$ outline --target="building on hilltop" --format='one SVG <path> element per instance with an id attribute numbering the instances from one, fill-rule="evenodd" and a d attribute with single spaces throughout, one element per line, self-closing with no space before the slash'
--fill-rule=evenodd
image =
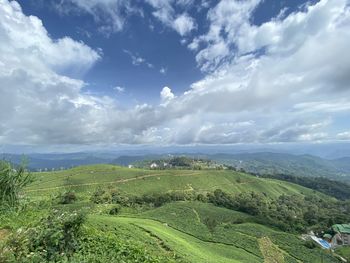
<path id="1" fill-rule="evenodd" d="M 158 166 L 156 163 L 152 163 L 150 166 L 151 169 L 155 169 L 159 167 Z"/>
<path id="2" fill-rule="evenodd" d="M 335 234 L 331 240 L 332 247 L 335 246 L 349 246 L 350 244 L 350 224 L 336 224 L 332 226 L 332 230 L 333 230 Z"/>

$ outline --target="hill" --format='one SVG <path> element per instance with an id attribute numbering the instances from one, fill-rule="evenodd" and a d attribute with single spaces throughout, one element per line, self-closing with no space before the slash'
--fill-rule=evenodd
<path id="1" fill-rule="evenodd" d="M 274 197 L 285 194 L 315 195 L 314 191 L 310 189 L 294 184 L 267 178 L 261 178 L 234 171 L 218 170 L 152 170 L 132 169 L 110 165 L 93 165 L 77 167 L 69 170 L 49 172 L 34 173 L 35 182 L 27 188 L 27 191 L 34 194 L 39 191 L 42 194 L 49 194 L 53 191 L 61 191 L 65 189 L 73 189 L 77 192 L 90 192 L 99 187 L 115 186 L 122 192 L 126 194 L 136 194 L 140 195 L 150 193 L 156 193 L 173 191 L 202 192 L 202 193 L 211 192 L 219 188 L 229 193 L 252 192 L 256 192 L 263 193 L 269 196 Z"/>
<path id="2" fill-rule="evenodd" d="M 296 231 L 304 228 L 303 223 L 325 227 L 333 219 L 343 220 L 344 214 L 328 213 L 339 208 L 333 205 L 343 205 L 331 197 L 302 186 L 269 178 L 262 178 L 231 170 L 154 170 L 132 169 L 110 165 L 89 165 L 61 171 L 33 173 L 35 181 L 25 188 L 24 193 L 27 197 L 22 209 L 17 211 L 4 210 L 0 217 L 0 261 L 2 257 L 1 246 L 10 237 L 10 246 L 15 246 L 27 260 L 19 262 L 47 262 L 41 258 L 36 261 L 28 261 L 32 252 L 36 256 L 47 255 L 47 251 L 56 251 L 56 243 L 48 243 L 46 237 L 57 241 L 57 236 L 69 226 L 82 227 L 76 236 L 64 236 L 56 242 L 74 237 L 73 243 L 79 248 L 71 248 L 70 261 L 57 261 L 62 262 L 155 262 L 262 263 L 314 263 L 318 262 L 333 263 L 340 262 L 337 258 L 307 241 L 302 240 Z M 77 216 L 83 212 L 86 216 L 86 221 Z M 14 247 L 5 247 L 5 251 L 12 251 Z M 22 242 L 34 239 L 30 244 Z M 28 230 L 17 232 L 19 228 Z M 253 206 L 260 211 L 253 211 Z M 32 244 L 39 244 L 34 249 Z M 61 253 L 56 256 L 61 259 Z"/>
<path id="3" fill-rule="evenodd" d="M 220 154 L 208 156 L 210 158 L 214 160 L 225 164 L 234 166 L 238 169 L 242 169 L 250 173 L 257 174 L 284 174 L 300 176 L 315 177 L 324 177 L 342 180 L 350 180 L 350 173 L 349 158 L 346 158 L 330 160 L 310 155 L 299 155 L 276 153 L 262 152 L 264 153 L 230 154 Z"/>
<path id="4" fill-rule="evenodd" d="M 310 155 L 297 155 L 284 153 L 264 152 L 250 153 L 229 154 L 179 153 L 171 155 L 167 154 L 119 155 L 112 153 L 82 153 L 60 154 L 30 154 L 26 156 L 27 164 L 28 168 L 33 171 L 46 171 L 66 169 L 82 165 L 101 164 L 112 164 L 125 166 L 132 165 L 141 168 L 149 168 L 151 163 L 156 163 L 161 168 L 169 169 L 169 166 L 163 167 L 163 163 L 167 163 L 173 159 L 185 158 L 192 161 L 184 169 L 193 168 L 214 168 L 221 164 L 234 167 L 239 170 L 242 169 L 247 172 L 260 175 L 273 174 L 283 174 L 299 176 L 316 177 L 327 177 L 327 178 L 350 182 L 350 161 L 349 157 L 345 157 L 337 159 L 326 159 Z M 0 154 L 0 158 L 19 164 L 23 158 L 23 155 L 9 154 Z"/>

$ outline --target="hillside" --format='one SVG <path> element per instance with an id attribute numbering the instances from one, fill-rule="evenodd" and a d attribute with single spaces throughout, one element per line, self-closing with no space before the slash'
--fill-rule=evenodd
<path id="1" fill-rule="evenodd" d="M 297 155 L 265 152 L 263 153 L 232 154 L 222 154 L 212 155 L 208 157 L 216 161 L 242 169 L 250 173 L 259 174 L 284 174 L 300 176 L 315 177 L 319 177 L 319 176 L 344 180 L 350 180 L 350 172 L 349 159 L 345 158 L 330 160 L 310 155 Z"/>
<path id="2" fill-rule="evenodd" d="M 172 191 L 205 192 L 211 192 L 219 188 L 229 193 L 254 192 L 264 193 L 269 196 L 274 197 L 284 194 L 290 194 L 313 195 L 314 191 L 297 185 L 272 179 L 264 179 L 238 172 L 232 171 L 227 171 L 205 170 L 201 171 L 185 170 L 152 170 L 132 169 L 110 165 L 94 165 L 90 166 L 84 166 L 62 171 L 34 173 L 35 182 L 26 189 L 30 193 L 50 194 L 54 191 L 61 191 L 67 188 L 80 192 L 91 191 L 99 187 L 115 186 L 122 192 L 126 194 L 136 194 L 140 195 L 148 193 L 167 192 Z"/>
<path id="3" fill-rule="evenodd" d="M 118 156 L 113 153 L 82 153 L 60 154 L 30 154 L 26 156 L 27 166 L 31 171 L 46 171 L 66 169 L 82 165 L 101 164 L 111 164 L 124 166 L 133 165 L 139 168 L 150 168 L 150 164 L 156 163 L 159 168 L 170 169 L 169 161 L 182 157 L 192 161 L 185 166 L 180 166 L 177 168 L 186 168 L 205 169 L 218 167 L 221 164 L 234 167 L 239 170 L 242 169 L 250 173 L 263 175 L 270 174 L 282 174 L 311 177 L 327 177 L 327 178 L 350 182 L 350 162 L 349 157 L 345 157 L 337 159 L 326 159 L 310 155 L 297 155 L 284 153 L 262 152 L 256 153 L 224 154 L 184 153 L 182 154 L 178 153 L 173 155 L 165 154 L 124 155 Z M 21 163 L 23 156 L 14 154 L 0 154 L 0 159 L 4 159 L 17 164 Z M 176 161 L 175 164 L 172 168 L 176 168 Z M 164 167 L 164 163 L 169 164 Z"/>
<path id="4" fill-rule="evenodd" d="M 36 241 L 50 237 L 62 225 L 63 232 L 67 225 L 83 224 L 74 241 L 79 249 L 73 248 L 69 261 L 57 261 L 60 262 L 155 262 L 262 263 L 294 263 L 339 262 L 337 258 L 308 242 L 301 239 L 297 231 L 305 231 L 303 224 L 324 229 L 328 222 L 313 222 L 332 214 L 326 209 L 337 209 L 332 205 L 339 205 L 335 199 L 310 189 L 295 184 L 267 178 L 262 178 L 230 170 L 152 170 L 132 169 L 110 165 L 89 165 L 61 171 L 33 173 L 34 182 L 25 188 L 24 194 L 29 198 L 21 212 L 6 211 L 0 218 L 0 261 L 2 256 L 1 247 L 9 236 L 20 243 L 33 237 L 37 243 L 49 241 Z M 30 244 L 29 249 L 35 255 L 43 254 L 41 245 L 33 250 Z M 28 228 L 28 231 L 15 232 L 20 228 Z M 80 212 L 86 216 L 85 220 L 79 218 Z M 38 235 L 34 233 L 47 233 L 48 236 Z M 337 215 L 338 219 L 348 215 Z M 34 226 L 35 232 L 29 232 Z M 31 263 L 37 261 L 20 261 Z M 310 213 L 310 209 L 317 209 Z M 50 259 L 57 254 L 50 255 Z"/>

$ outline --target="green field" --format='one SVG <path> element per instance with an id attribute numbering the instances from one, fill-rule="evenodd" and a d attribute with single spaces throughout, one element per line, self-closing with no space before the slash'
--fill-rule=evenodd
<path id="1" fill-rule="evenodd" d="M 87 214 L 87 221 L 84 226 L 84 230 L 90 237 L 87 242 L 87 249 L 95 258 L 87 260 L 78 257 L 76 262 L 149 262 L 240 263 L 314 263 L 321 262 L 322 257 L 324 263 L 339 262 L 335 257 L 318 248 L 308 248 L 303 240 L 297 236 L 262 224 L 253 216 L 207 203 L 195 201 L 181 201 L 167 203 L 159 207 L 146 206 L 122 207 L 117 215 L 108 215 L 108 211 L 116 205 L 110 204 L 95 204 L 90 201 L 91 194 L 98 188 L 106 189 L 113 188 L 126 195 L 139 196 L 144 194 L 178 192 L 187 193 L 210 193 L 219 188 L 228 193 L 257 192 L 273 198 L 283 195 L 318 196 L 331 199 L 322 194 L 297 185 L 276 180 L 259 178 L 239 172 L 208 170 L 197 171 L 187 170 L 147 170 L 131 169 L 108 165 L 95 165 L 79 167 L 65 171 L 34 173 L 35 181 L 24 190 L 30 200 L 30 207 L 19 213 L 14 212 L 0 218 L 0 245 L 9 231 L 40 224 L 40 217 L 48 214 L 50 209 L 72 212 L 83 211 Z M 78 199 L 75 203 L 65 205 L 55 204 L 55 195 L 68 190 L 76 192 Z"/>
<path id="2" fill-rule="evenodd" d="M 109 165 L 95 165 L 91 166 L 83 166 L 68 170 L 53 172 L 34 173 L 36 181 L 25 190 L 33 196 L 39 196 L 62 190 L 69 188 L 79 193 L 90 192 L 99 187 L 115 186 L 121 191 L 127 194 L 132 194 L 141 195 L 147 193 L 179 191 L 211 192 L 219 188 L 229 193 L 251 192 L 253 191 L 267 194 L 268 196 L 275 197 L 284 194 L 290 195 L 295 194 L 310 195 L 316 193 L 312 190 L 293 184 L 271 179 L 263 179 L 255 177 L 242 173 L 231 171 L 227 171 L 205 170 L 201 171 L 183 170 L 149 170 L 131 169 Z"/>

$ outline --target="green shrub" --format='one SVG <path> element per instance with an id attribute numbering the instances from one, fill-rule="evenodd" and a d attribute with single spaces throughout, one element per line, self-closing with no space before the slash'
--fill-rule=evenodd
<path id="1" fill-rule="evenodd" d="M 17 207 L 19 203 L 20 195 L 23 188 L 32 182 L 32 177 L 30 173 L 26 170 L 24 165 L 19 166 L 15 169 L 9 162 L 0 161 L 0 205 L 5 205 L 11 207 Z"/>
<path id="2" fill-rule="evenodd" d="M 71 204 L 77 201 L 77 197 L 75 193 L 76 192 L 69 191 L 59 195 L 58 200 L 59 198 L 59 204 Z"/>
<path id="3" fill-rule="evenodd" d="M 111 203 L 112 199 L 111 193 L 110 192 L 99 188 L 95 191 L 90 199 L 93 203 L 98 204 L 100 204 Z"/>
<path id="4" fill-rule="evenodd" d="M 316 246 L 315 242 L 314 242 L 310 240 L 304 242 L 304 246 L 310 249 L 312 249 L 316 248 Z"/>
<path id="5" fill-rule="evenodd" d="M 43 218 L 37 226 L 26 229 L 20 229 L 15 233 L 9 237 L 6 243 L 6 250 L 12 252 L 7 254 L 7 262 L 43 262 L 56 261 L 59 259 L 71 257 L 75 251 L 79 248 L 79 242 L 78 242 L 81 230 L 81 227 L 85 220 L 85 216 L 80 213 L 68 213 L 54 210 L 47 217 Z"/>
<path id="6" fill-rule="evenodd" d="M 218 224 L 217 220 L 215 218 L 209 217 L 205 217 L 207 218 L 204 218 L 203 222 L 207 227 L 210 232 L 213 233 Z"/>
<path id="7" fill-rule="evenodd" d="M 114 207 L 110 209 L 109 214 L 112 215 L 116 215 L 120 213 L 121 208 L 118 204 L 118 206 L 114 206 Z"/>

